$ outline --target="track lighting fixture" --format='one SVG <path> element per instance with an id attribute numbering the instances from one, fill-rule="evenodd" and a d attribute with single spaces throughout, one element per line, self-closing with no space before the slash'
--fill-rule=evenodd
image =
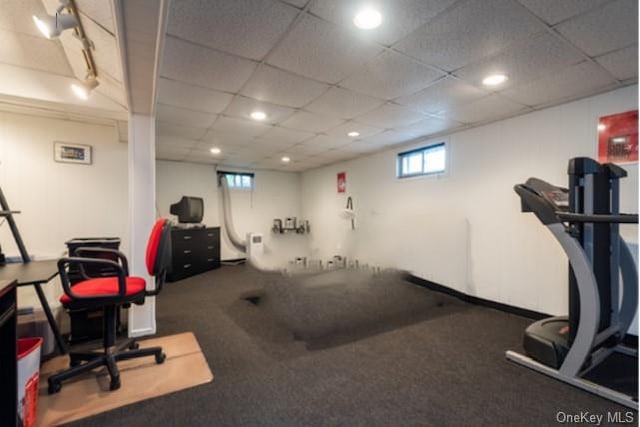
<path id="1" fill-rule="evenodd" d="M 56 38 L 64 31 L 68 29 L 72 29 L 78 26 L 78 19 L 73 13 L 61 13 L 64 9 L 69 7 L 69 0 L 60 0 L 60 5 L 57 9 L 55 15 L 42 14 L 40 15 L 33 15 L 33 21 L 41 33 L 48 39 Z"/>
<path id="2" fill-rule="evenodd" d="M 97 80 L 94 75 L 88 75 L 83 82 L 79 81 L 71 84 L 71 88 L 74 94 L 79 98 L 83 100 L 87 100 L 92 90 L 96 88 L 100 84 Z"/>

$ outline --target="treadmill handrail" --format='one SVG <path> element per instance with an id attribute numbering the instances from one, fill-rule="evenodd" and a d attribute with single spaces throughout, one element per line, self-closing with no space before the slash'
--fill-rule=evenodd
<path id="1" fill-rule="evenodd" d="M 583 214 L 577 213 L 556 211 L 555 214 L 559 219 L 565 222 L 595 223 L 607 223 L 630 224 L 638 224 L 638 214 L 612 214 L 608 215 L 604 214 Z"/>

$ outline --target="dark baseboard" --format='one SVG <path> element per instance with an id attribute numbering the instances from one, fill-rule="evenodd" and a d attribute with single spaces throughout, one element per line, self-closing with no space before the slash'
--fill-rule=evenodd
<path id="1" fill-rule="evenodd" d="M 226 259 L 220 261 L 223 263 L 240 263 L 245 262 L 248 260 L 245 258 L 237 258 L 233 259 Z"/>
<path id="2" fill-rule="evenodd" d="M 440 284 L 423 279 L 413 275 L 409 275 L 408 281 L 415 284 L 429 289 L 435 291 L 450 295 L 468 303 L 487 307 L 534 320 L 538 320 L 549 317 L 551 315 L 543 313 L 489 300 L 477 297 L 461 292 Z"/>

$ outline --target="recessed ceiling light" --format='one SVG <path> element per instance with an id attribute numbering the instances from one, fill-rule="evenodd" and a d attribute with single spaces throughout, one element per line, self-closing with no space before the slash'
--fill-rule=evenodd
<path id="1" fill-rule="evenodd" d="M 267 117 L 266 113 L 262 111 L 253 111 L 250 115 L 250 116 L 253 120 L 262 121 L 266 119 Z"/>
<path id="2" fill-rule="evenodd" d="M 603 131 L 607 129 L 605 128 L 607 128 L 605 124 L 601 123 L 599 123 L 597 127 L 598 131 Z"/>
<path id="3" fill-rule="evenodd" d="M 291 161 L 290 157 L 284 156 L 281 159 L 281 161 L 284 163 L 289 163 Z"/>
<path id="4" fill-rule="evenodd" d="M 382 21 L 382 17 L 381 13 L 374 9 L 370 8 L 365 8 L 358 12 L 354 18 L 353 22 L 355 26 L 361 29 L 372 29 L 376 28 L 381 25 Z"/>
<path id="5" fill-rule="evenodd" d="M 42 14 L 40 15 L 33 15 L 32 18 L 39 31 L 48 39 L 56 38 L 60 35 L 62 31 L 78 26 L 78 22 L 77 17 L 69 13 L 61 13 L 64 9 L 69 7 L 69 0 L 61 0 L 59 6 L 56 11 L 55 15 Z"/>
<path id="6" fill-rule="evenodd" d="M 360 136 L 360 133 L 356 131 L 352 131 L 347 134 L 349 137 L 353 137 L 354 138 Z"/>
<path id="7" fill-rule="evenodd" d="M 212 147 L 210 150 L 211 153 L 215 155 L 219 154 L 221 153 L 221 149 L 217 147 Z"/>
<path id="8" fill-rule="evenodd" d="M 507 81 L 508 79 L 507 75 L 501 74 L 493 74 L 484 78 L 482 82 L 484 86 L 496 86 L 501 84 Z"/>

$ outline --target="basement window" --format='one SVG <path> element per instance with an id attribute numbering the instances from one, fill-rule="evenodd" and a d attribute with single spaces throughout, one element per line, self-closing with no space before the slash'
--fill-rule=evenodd
<path id="1" fill-rule="evenodd" d="M 397 156 L 397 178 L 406 178 L 427 175 L 440 174 L 446 171 L 446 144 L 443 142 L 400 153 Z"/>
<path id="2" fill-rule="evenodd" d="M 227 181 L 229 189 L 253 189 L 254 183 L 254 173 L 228 172 L 218 172 L 221 176 L 222 174 Z"/>

